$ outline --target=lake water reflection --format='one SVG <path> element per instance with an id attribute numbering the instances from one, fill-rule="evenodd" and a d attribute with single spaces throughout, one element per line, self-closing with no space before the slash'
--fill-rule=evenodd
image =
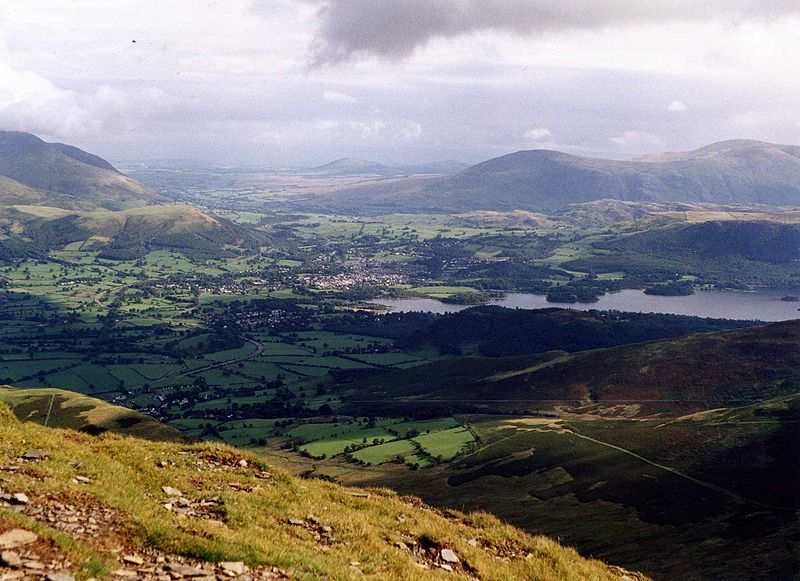
<path id="1" fill-rule="evenodd" d="M 689 296 L 678 296 L 670 297 L 646 295 L 642 290 L 629 290 L 605 294 L 598 302 L 587 304 L 564 304 L 548 303 L 543 294 L 523 293 L 508 293 L 503 299 L 493 300 L 489 304 L 513 308 L 531 309 L 557 307 L 585 310 L 611 310 L 689 315 L 705 317 L 747 320 L 778 321 L 800 318 L 800 303 L 780 301 L 785 294 L 800 294 L 797 290 L 774 289 L 749 292 L 715 291 L 701 291 Z M 463 310 L 469 306 L 446 304 L 434 299 L 382 299 L 371 302 L 391 307 L 394 311 L 448 313 Z"/>

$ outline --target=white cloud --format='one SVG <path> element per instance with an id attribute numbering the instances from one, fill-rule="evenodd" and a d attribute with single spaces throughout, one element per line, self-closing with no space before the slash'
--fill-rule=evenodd
<path id="1" fill-rule="evenodd" d="M 37 133 L 49 137 L 69 139 L 101 136 L 105 137 L 122 135 L 135 130 L 137 122 L 153 113 L 157 109 L 171 105 L 171 99 L 158 88 L 139 88 L 132 91 L 124 91 L 104 84 L 90 92 L 84 93 L 59 87 L 49 80 L 30 71 L 18 71 L 0 62 L 0 128 L 8 130 L 19 130 Z"/>
<path id="2" fill-rule="evenodd" d="M 112 158 L 188 157 L 197 153 L 229 162 L 299 164 L 348 155 L 391 162 L 418 162 L 446 158 L 476 161 L 518 149 L 547 148 L 592 155 L 621 157 L 664 144 L 669 150 L 688 149 L 718 140 L 743 136 L 784 143 L 798 142 L 794 119 L 800 119 L 800 51 L 795 50 L 800 29 L 797 0 L 668 0 L 660 3 L 641 0 L 337 0 L 229 0 L 224 3 L 187 0 L 73 0 L 4 0 L 0 29 L 0 128 L 23 129 L 95 150 Z M 331 52 L 315 54 L 328 65 L 308 70 L 309 51 L 315 44 Z M 686 113 L 670 109 L 672 99 L 687 104 Z"/>
<path id="3" fill-rule="evenodd" d="M 418 123 L 414 121 L 405 121 L 400 123 L 399 127 L 394 134 L 394 138 L 399 141 L 412 141 L 418 139 L 422 133 L 422 126 Z"/>
<path id="4" fill-rule="evenodd" d="M 674 100 L 668 104 L 667 109 L 670 112 L 682 112 L 687 110 L 687 105 L 681 101 L 677 100 Z"/>
<path id="5" fill-rule="evenodd" d="M 548 128 L 544 127 L 536 127 L 525 131 L 523 136 L 527 141 L 536 142 L 544 140 L 552 137 L 552 133 Z"/>

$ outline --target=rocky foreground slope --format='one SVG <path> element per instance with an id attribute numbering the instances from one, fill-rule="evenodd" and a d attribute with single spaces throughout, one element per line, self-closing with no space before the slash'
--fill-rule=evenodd
<path id="1" fill-rule="evenodd" d="M 146 579 L 452 579 L 633 580 L 645 577 L 584 558 L 548 539 L 528 535 L 488 515 L 438 511 L 384 489 L 350 490 L 328 482 L 297 480 L 240 450 L 214 444 L 157 443 L 111 434 L 96 436 L 21 422 L 0 403 L 0 579 L 44 579 L 62 581 L 79 578 Z"/>

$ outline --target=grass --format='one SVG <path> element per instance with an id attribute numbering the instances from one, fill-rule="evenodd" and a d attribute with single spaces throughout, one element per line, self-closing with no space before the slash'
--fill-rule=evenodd
<path id="1" fill-rule="evenodd" d="M 360 578 L 408 580 L 478 578 L 489 580 L 526 579 L 594 580 L 621 579 L 623 572 L 599 562 L 587 560 L 549 539 L 527 535 L 486 514 L 436 513 L 382 489 L 370 489 L 368 497 L 353 496 L 339 485 L 318 481 L 301 481 L 268 466 L 253 456 L 220 444 L 191 445 L 147 442 L 127 437 L 92 437 L 16 421 L 7 409 L 0 409 L 0 462 L 9 463 L 29 448 L 49 450 L 50 458 L 32 465 L 29 470 L 6 475 L 4 486 L 27 494 L 34 504 L 54 496 L 81 497 L 84 503 L 110 508 L 118 515 L 126 545 L 132 552 L 154 551 L 212 561 L 241 560 L 252 566 L 278 566 L 298 580 L 326 578 L 340 580 Z M 104 576 L 119 567 L 116 553 L 101 549 L 77 538 L 62 538 L 59 548 L 77 564 L 80 576 Z M 211 518 L 181 517 L 164 509 L 162 486 L 178 487 L 190 500 L 218 496 L 221 502 L 220 513 Z M 432 547 L 434 555 L 442 547 L 452 548 L 462 560 L 453 574 L 438 569 L 424 570 L 414 566 L 410 552 L 395 545 L 400 541 Z M 323 543 L 315 533 L 315 525 L 291 526 L 288 518 L 303 519 L 310 513 L 332 528 L 337 542 Z M 58 535 L 46 526 L 17 516 L 22 525 L 46 535 Z M 88 486 L 73 483 L 76 474 L 90 478 Z M 266 471 L 271 477 L 257 480 L 256 475 Z M 350 564 L 355 561 L 364 575 L 358 574 Z M 512 546 L 515 557 L 504 556 Z M 479 539 L 475 547 L 466 541 Z M 11 514 L 2 509 L 0 516 Z"/>
<path id="2" fill-rule="evenodd" d="M 368 447 L 357 451 L 348 456 L 365 464 L 376 465 L 391 461 L 398 457 L 405 457 L 416 453 L 416 447 L 412 441 L 408 440 L 398 440 Z"/>
<path id="3" fill-rule="evenodd" d="M 469 429 L 462 427 L 457 427 L 421 435 L 413 439 L 426 453 L 435 458 L 441 458 L 445 460 L 450 460 L 469 445 L 475 442 L 474 436 Z"/>

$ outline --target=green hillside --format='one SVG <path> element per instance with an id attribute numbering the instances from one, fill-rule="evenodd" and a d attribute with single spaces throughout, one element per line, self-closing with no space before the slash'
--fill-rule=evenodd
<path id="1" fill-rule="evenodd" d="M 151 251 L 172 250 L 201 258 L 224 257 L 233 255 L 233 250 L 255 251 L 266 240 L 266 236 L 253 228 L 240 225 L 189 206 L 175 204 L 134 208 L 119 211 L 97 210 L 79 212 L 44 206 L 20 205 L 0 208 L 0 247 L 5 248 L 4 258 L 38 257 L 69 244 L 82 243 L 81 249 L 99 251 L 99 257 L 117 260 L 129 260 L 139 258 Z"/>
<path id="2" fill-rule="evenodd" d="M 112 405 L 100 400 L 69 391 L 49 388 L 38 388 L 28 389 L 9 387 L 0 387 L 0 401 L 10 407 L 16 416 L 22 420 L 69 429 L 91 434 L 98 434 L 106 432 L 123 434 L 156 441 L 188 441 L 187 437 L 180 432 L 145 415 L 126 408 Z"/>
<path id="3" fill-rule="evenodd" d="M 546 538 L 527 535 L 484 513 L 467 514 L 431 510 L 412 498 L 401 497 L 382 488 L 355 492 L 327 482 L 298 480 L 246 453 L 223 445 L 158 443 L 120 436 L 95 436 L 20 422 L 0 403 L 0 540 L 3 550 L 0 574 L 13 576 L 18 571 L 29 577 L 42 570 L 56 580 L 59 571 L 83 578 L 196 578 L 307 579 L 458 579 L 625 580 L 644 579 L 639 575 L 584 558 Z"/>

